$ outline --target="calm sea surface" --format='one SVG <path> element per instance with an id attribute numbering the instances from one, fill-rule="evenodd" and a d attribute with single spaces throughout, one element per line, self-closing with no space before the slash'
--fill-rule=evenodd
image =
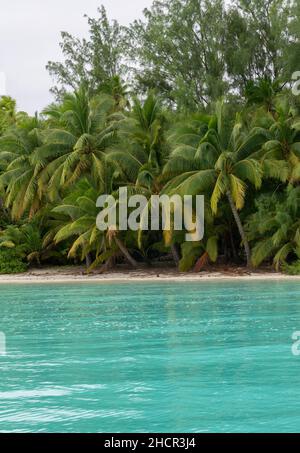
<path id="1" fill-rule="evenodd" d="M 0 355 L 0 432 L 270 432 L 300 432 L 300 357 L 291 353 L 293 331 L 300 331 L 300 283 L 295 281 L 281 282 L 260 282 L 235 282 L 92 284 L 0 285 L 0 331 L 6 335 L 6 355 Z"/>

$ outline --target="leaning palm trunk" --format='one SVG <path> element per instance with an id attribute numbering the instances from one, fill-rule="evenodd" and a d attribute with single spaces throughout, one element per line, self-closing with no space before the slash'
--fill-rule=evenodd
<path id="1" fill-rule="evenodd" d="M 86 263 L 86 267 L 89 268 L 91 266 L 92 262 L 92 258 L 90 253 L 87 253 L 86 258 L 85 256 Z"/>
<path id="2" fill-rule="evenodd" d="M 126 247 L 120 239 L 116 236 L 115 235 L 114 239 L 116 243 L 120 250 L 126 258 L 130 264 L 134 267 L 137 267 L 137 263 L 136 261 L 130 254 Z"/>
<path id="3" fill-rule="evenodd" d="M 244 230 L 237 210 L 232 197 L 231 193 L 228 191 L 226 195 L 229 201 L 230 206 L 234 217 L 243 243 L 246 255 L 247 263 L 247 267 L 250 268 L 252 267 L 251 260 L 251 254 L 249 244 Z"/>
<path id="4" fill-rule="evenodd" d="M 179 265 L 180 257 L 178 251 L 178 250 L 175 244 L 172 244 L 171 247 L 171 251 L 174 261 L 177 267 Z"/>
<path id="5" fill-rule="evenodd" d="M 207 251 L 205 251 L 197 261 L 194 267 L 193 272 L 198 272 L 202 271 L 202 270 L 209 262 L 209 255 Z"/>
<path id="6" fill-rule="evenodd" d="M 100 274 L 107 272 L 113 268 L 114 262 L 114 257 L 112 256 L 102 265 L 99 271 L 99 275 Z"/>

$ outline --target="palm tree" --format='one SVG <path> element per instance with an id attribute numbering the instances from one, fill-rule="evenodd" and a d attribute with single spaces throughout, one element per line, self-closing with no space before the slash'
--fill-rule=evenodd
<path id="1" fill-rule="evenodd" d="M 120 173 L 120 185 L 126 185 L 130 196 L 137 193 L 143 195 L 150 200 L 151 196 L 159 194 L 164 186 L 161 178 L 163 166 L 167 162 L 169 151 L 169 147 L 165 137 L 166 125 L 167 121 L 160 102 L 158 98 L 151 91 L 144 102 L 135 99 L 132 114 L 119 123 L 119 143 L 108 154 L 107 159 L 114 164 Z M 176 246 L 172 241 L 170 245 L 174 260 L 178 265 L 179 257 Z M 139 235 L 139 244 L 141 248 L 141 235 Z"/>
<path id="2" fill-rule="evenodd" d="M 300 120 L 296 113 L 299 113 L 291 108 L 288 98 L 284 96 L 277 99 L 275 114 L 272 116 L 260 115 L 256 118 L 256 122 L 264 125 L 265 129 L 269 131 L 269 138 L 263 146 L 257 157 L 263 162 L 270 159 L 284 161 L 288 164 L 288 174 L 286 179 L 288 179 L 290 183 L 296 183 L 300 181 Z"/>
<path id="3" fill-rule="evenodd" d="M 127 85 L 123 81 L 119 75 L 115 75 L 102 84 L 100 89 L 101 93 L 104 93 L 112 96 L 115 102 L 115 111 L 122 111 L 131 106 L 128 99 L 129 94 Z"/>
<path id="4" fill-rule="evenodd" d="M 287 259 L 292 257 L 300 259 L 300 187 L 294 187 L 290 185 L 284 193 L 263 194 L 256 202 L 257 211 L 249 217 L 246 226 L 248 233 L 249 240 L 254 243 L 252 258 L 252 262 L 255 267 L 259 266 L 262 262 L 271 257 L 277 270 L 285 263 Z"/>
<path id="5" fill-rule="evenodd" d="M 81 250 L 81 260 L 86 260 L 87 268 L 92 265 L 91 255 L 95 254 L 95 259 L 99 261 L 99 257 L 105 248 L 104 238 L 103 234 L 96 228 L 96 219 L 98 211 L 96 203 L 99 194 L 95 188 L 91 187 L 89 183 L 86 179 L 82 179 L 76 185 L 71 193 L 62 200 L 60 204 L 52 209 L 51 214 L 51 219 L 49 222 L 49 231 L 44 240 L 44 246 L 53 241 L 58 244 L 64 241 L 68 243 L 68 258 L 76 258 L 78 250 Z"/>
<path id="6" fill-rule="evenodd" d="M 81 252 L 81 260 L 86 260 L 86 264 L 89 269 L 93 269 L 101 264 L 106 263 L 106 269 L 111 264 L 112 260 L 118 256 L 119 249 L 132 266 L 136 267 L 137 263 L 132 257 L 125 244 L 119 236 L 116 230 L 112 228 L 105 233 L 97 229 L 96 220 L 99 210 L 96 206 L 96 202 L 99 195 L 98 189 L 91 186 L 87 179 L 81 179 L 75 186 L 70 194 L 57 206 L 52 211 L 52 219 L 49 224 L 50 230 L 44 241 L 44 246 L 53 241 L 57 244 L 63 241 L 71 241 L 68 254 L 68 258 L 76 258 L 79 249 Z"/>
<path id="7" fill-rule="evenodd" d="M 114 141 L 116 134 L 116 123 L 122 116 L 113 113 L 114 105 L 114 98 L 104 95 L 100 95 L 91 99 L 86 89 L 82 86 L 76 93 L 65 95 L 64 102 L 59 106 L 51 106 L 43 112 L 49 119 L 51 127 L 45 132 L 45 145 L 39 149 L 39 158 L 51 159 L 51 163 L 45 167 L 41 175 L 41 179 L 44 185 L 48 183 L 50 196 L 54 199 L 61 190 L 65 190 L 84 176 L 90 180 L 92 184 L 100 189 L 105 185 L 105 167 L 104 163 L 106 150 Z"/>
<path id="8" fill-rule="evenodd" d="M 225 196 L 229 204 L 243 243 L 248 267 L 251 267 L 251 254 L 249 244 L 238 211 L 243 208 L 247 189 L 246 180 L 257 189 L 262 185 L 263 169 L 259 161 L 253 158 L 254 153 L 259 150 L 268 138 L 267 132 L 262 128 L 254 128 L 250 133 L 244 130 L 241 117 L 237 116 L 236 121 L 232 122 L 227 114 L 225 102 L 218 102 L 216 109 L 216 115 L 209 120 L 205 119 L 204 125 L 207 126 L 207 131 L 197 144 L 189 145 L 181 144 L 174 149 L 169 160 L 164 169 L 164 176 L 173 178 L 166 186 L 165 191 L 171 193 L 178 193 L 183 196 L 187 194 L 193 195 L 207 193 L 210 197 L 212 213 L 216 215 L 221 198 Z"/>
<path id="9" fill-rule="evenodd" d="M 137 186 L 143 187 L 151 191 L 154 190 L 158 193 L 160 189 L 158 178 L 168 155 L 168 148 L 165 139 L 165 126 L 166 120 L 159 101 L 151 92 L 143 103 L 136 99 L 134 103 L 132 114 L 124 118 L 118 125 L 119 139 L 117 145 L 112 148 L 108 155 L 108 159 L 115 164 L 118 169 L 122 172 L 123 179 L 128 182 Z"/>
<path id="10" fill-rule="evenodd" d="M 249 81 L 246 85 L 245 91 L 245 95 L 247 102 L 247 106 L 254 105 L 263 105 L 267 112 L 274 112 L 275 108 L 275 100 L 278 93 L 283 89 L 279 81 L 273 81 L 268 78 L 264 78 L 257 81 Z"/>
<path id="11" fill-rule="evenodd" d="M 39 150 L 43 143 L 42 139 L 41 124 L 37 118 L 29 118 L 23 125 L 14 128 L 0 139 L 0 159 L 5 168 L 0 177 L 0 185 L 5 191 L 5 206 L 11 209 L 11 214 L 13 219 L 20 219 L 27 210 L 30 218 L 42 207 L 44 193 L 39 182 L 39 178 L 45 164 L 45 159 L 40 159 Z"/>
<path id="12" fill-rule="evenodd" d="M 57 257 L 58 253 L 54 250 L 53 243 L 49 243 L 45 248 L 43 244 L 43 231 L 40 224 L 36 221 L 31 223 L 25 223 L 20 226 L 10 225 L 5 230 L 0 233 L 0 249 L 5 249 L 14 250 L 21 258 L 26 258 L 29 263 L 35 262 L 40 265 L 42 260 L 48 259 L 52 257 Z"/>
<path id="13" fill-rule="evenodd" d="M 111 225 L 113 226 L 110 226 L 107 232 L 107 237 L 110 245 L 114 242 L 132 267 L 136 268 L 138 265 L 137 261 L 132 257 L 123 241 L 122 240 L 119 236 L 119 232 L 117 226 Z"/>

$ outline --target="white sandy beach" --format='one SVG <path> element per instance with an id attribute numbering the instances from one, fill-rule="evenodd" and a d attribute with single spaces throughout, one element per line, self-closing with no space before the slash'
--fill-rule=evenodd
<path id="1" fill-rule="evenodd" d="M 27 283 L 31 284 L 38 283 L 63 283 L 84 282 L 108 283 L 121 282 L 125 283 L 132 282 L 141 282 L 150 281 L 148 282 L 169 281 L 192 281 L 233 280 L 275 280 L 296 280 L 300 282 L 300 276 L 290 276 L 272 271 L 259 271 L 249 272 L 243 268 L 239 268 L 226 271 L 204 271 L 200 273 L 181 273 L 175 270 L 155 268 L 134 270 L 117 270 L 101 274 L 94 273 L 86 275 L 84 267 L 65 266 L 67 267 L 56 267 L 36 269 L 32 269 L 25 273 L 0 275 L 0 284 L 6 284 Z"/>

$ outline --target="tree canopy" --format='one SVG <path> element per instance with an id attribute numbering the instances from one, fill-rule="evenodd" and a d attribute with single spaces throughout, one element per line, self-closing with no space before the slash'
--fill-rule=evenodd
<path id="1" fill-rule="evenodd" d="M 171 260 L 181 271 L 200 271 L 209 265 L 226 263 L 255 267 L 266 265 L 292 273 L 300 272 L 300 98 L 291 91 L 292 72 L 296 70 L 299 59 L 300 1 L 256 0 L 237 0 L 228 6 L 221 0 L 156 0 L 150 9 L 144 11 L 144 18 L 124 28 L 108 19 L 104 8 L 99 8 L 99 18 L 87 18 L 90 28 L 89 39 L 80 40 L 65 32 L 62 36 L 63 62 L 49 62 L 48 69 L 56 81 L 54 102 L 34 117 L 18 111 L 16 101 L 7 96 L 0 97 L 0 271 L 21 271 L 28 265 L 47 263 L 85 263 L 88 270 L 102 272 L 125 261 L 132 267 Z M 152 195 L 205 195 L 205 233 L 202 241 L 186 242 L 184 231 L 175 231 L 172 224 L 168 231 L 123 231 L 118 222 L 106 232 L 99 231 L 95 222 L 101 209 L 96 206 L 97 197 L 104 194 L 116 196 L 124 186 L 130 195 L 143 194 L 150 205 Z"/>

